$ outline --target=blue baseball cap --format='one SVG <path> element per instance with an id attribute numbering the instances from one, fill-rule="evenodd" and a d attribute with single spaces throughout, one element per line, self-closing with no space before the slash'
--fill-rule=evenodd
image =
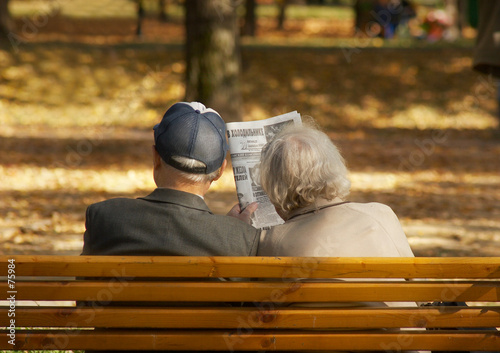
<path id="1" fill-rule="evenodd" d="M 214 110 L 210 108 L 206 108 L 202 103 L 196 102 L 179 102 L 171 106 L 165 113 L 160 123 L 154 126 L 154 137 L 156 150 L 164 161 L 175 168 L 185 172 L 197 174 L 209 174 L 219 169 L 222 165 L 228 150 L 228 145 L 226 139 L 226 126 L 220 115 Z M 171 157 L 178 156 L 197 160 L 204 163 L 206 167 L 186 167 Z"/>

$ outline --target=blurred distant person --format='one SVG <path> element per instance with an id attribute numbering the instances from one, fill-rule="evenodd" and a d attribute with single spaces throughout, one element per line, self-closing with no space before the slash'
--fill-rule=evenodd
<path id="1" fill-rule="evenodd" d="M 474 57 L 473 68 L 482 73 L 489 75 L 495 82 L 497 90 L 497 96 L 496 98 L 498 106 L 497 117 L 499 121 L 498 129 L 500 129 L 500 0 L 478 0 L 478 30 L 474 53 Z"/>
<path id="2" fill-rule="evenodd" d="M 404 30 L 407 30 L 409 20 L 417 15 L 416 14 L 411 3 L 406 0 L 376 0 L 373 4 L 373 9 L 371 12 L 372 19 L 380 26 L 380 31 L 379 36 L 388 39 L 395 37 L 400 27 L 404 27 Z"/>
<path id="3" fill-rule="evenodd" d="M 411 37 L 410 28 L 410 21 L 416 17 L 416 12 L 414 4 L 407 0 L 403 0 L 401 3 L 401 10 L 398 27 L 395 30 L 395 31 L 399 37 Z"/>
<path id="4" fill-rule="evenodd" d="M 440 40 L 446 37 L 446 33 L 451 24 L 450 19 L 448 15 L 444 10 L 440 9 L 434 9 L 427 13 L 423 22 L 422 26 L 425 32 L 425 38 L 430 42 L 435 42 Z"/>

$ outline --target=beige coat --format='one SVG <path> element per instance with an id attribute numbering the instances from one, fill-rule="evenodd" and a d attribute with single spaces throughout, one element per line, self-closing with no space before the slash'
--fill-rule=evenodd
<path id="1" fill-rule="evenodd" d="M 297 256 L 342 257 L 414 257 L 409 244 L 397 217 L 390 207 L 379 203 L 356 203 L 352 202 L 340 204 L 343 200 L 337 199 L 330 201 L 321 199 L 315 204 L 293 212 L 285 224 L 277 226 L 272 229 L 262 233 L 258 251 L 258 256 Z"/>

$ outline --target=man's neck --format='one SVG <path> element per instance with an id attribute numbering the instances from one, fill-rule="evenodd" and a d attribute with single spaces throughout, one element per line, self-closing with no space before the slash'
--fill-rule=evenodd
<path id="1" fill-rule="evenodd" d="M 183 176 L 181 172 L 165 164 L 161 164 L 158 168 L 155 165 L 154 174 L 154 179 L 157 186 L 161 188 L 167 188 L 181 191 L 198 195 L 202 197 L 206 194 L 211 185 L 211 181 L 201 182 L 195 182 L 190 180 Z"/>
<path id="2" fill-rule="evenodd" d="M 172 189 L 189 193 L 197 195 L 203 198 L 208 190 L 210 186 L 210 183 L 207 183 L 207 185 L 203 184 L 196 184 L 176 183 L 164 183 L 157 185 L 160 188 L 165 188 Z"/>

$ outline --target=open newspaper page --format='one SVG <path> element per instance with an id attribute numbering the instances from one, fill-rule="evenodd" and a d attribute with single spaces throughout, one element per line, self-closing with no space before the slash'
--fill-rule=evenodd
<path id="1" fill-rule="evenodd" d="M 301 117 L 299 113 L 295 111 L 263 120 L 246 122 L 239 122 L 227 123 L 227 133 L 232 164 L 238 197 L 241 209 L 243 209 L 250 203 L 255 201 L 259 204 L 258 208 L 252 217 L 252 225 L 257 228 L 268 228 L 280 224 L 284 222 L 276 212 L 268 197 L 261 187 L 260 183 L 259 170 L 261 151 L 265 144 L 269 141 L 285 126 L 289 124 L 301 124 Z"/>

